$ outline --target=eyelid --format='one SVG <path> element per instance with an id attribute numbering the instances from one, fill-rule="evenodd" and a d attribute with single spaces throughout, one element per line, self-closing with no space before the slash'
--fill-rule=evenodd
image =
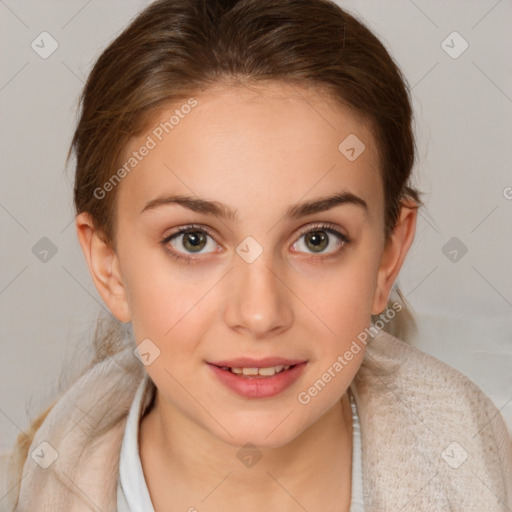
<path id="1" fill-rule="evenodd" d="M 162 243 L 167 243 L 176 236 L 180 234 L 195 230 L 199 231 L 203 231 L 209 235 L 216 243 L 220 245 L 216 239 L 216 235 L 211 229 L 206 226 L 201 225 L 197 224 L 189 224 L 180 227 L 174 232 L 167 236 L 162 240 Z"/>
<path id="2" fill-rule="evenodd" d="M 352 241 L 350 237 L 344 233 L 340 231 L 340 228 L 336 225 L 329 222 L 316 222 L 318 223 L 309 224 L 303 228 L 299 232 L 299 237 L 303 235 L 312 231 L 319 230 L 324 230 L 332 233 L 338 236 L 346 243 L 348 243 Z"/>

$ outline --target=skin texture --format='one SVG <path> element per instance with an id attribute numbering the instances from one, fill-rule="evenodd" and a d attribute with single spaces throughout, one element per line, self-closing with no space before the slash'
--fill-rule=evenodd
<path id="1" fill-rule="evenodd" d="M 384 312 L 391 288 L 414 237 L 416 209 L 404 206 L 390 240 L 384 239 L 384 195 L 375 140 L 366 123 L 312 89 L 269 82 L 255 87 L 215 86 L 195 96 L 198 103 L 118 185 L 116 250 L 103 243 L 87 213 L 76 216 L 77 233 L 94 282 L 106 305 L 121 322 L 132 322 L 137 344 L 148 337 L 161 353 L 146 370 L 158 388 L 154 406 L 140 423 L 140 451 L 144 472 L 155 510 L 246 510 L 349 510 L 350 498 L 352 443 L 352 422 L 347 390 L 363 359 L 363 349 L 305 406 L 296 397 L 317 381 L 370 323 L 370 315 Z M 308 362 L 300 378 L 291 387 L 273 398 L 247 400 L 221 385 L 206 362 L 241 356 L 297 358 Z M 219 218 L 172 203 L 140 213 L 149 201 L 172 194 L 184 194 L 221 203 L 234 211 L 237 219 Z M 283 216 L 289 206 L 344 190 L 366 201 L 367 209 L 349 202 L 295 220 Z M 191 222 L 211 232 L 195 254 L 183 234 L 162 245 L 163 240 Z M 147 135 L 181 105 L 171 105 L 159 113 L 149 130 L 126 146 L 125 160 L 145 142 Z M 365 143 L 365 150 L 355 161 L 349 161 L 337 147 L 351 133 Z M 236 456 L 240 448 L 249 442 L 257 446 L 263 457 L 253 467 L 245 467 Z M 250 235 L 264 251 L 249 264 L 235 250 Z M 314 224 L 328 222 L 349 239 L 347 244 Z M 319 249 L 301 232 L 320 231 L 327 239 Z M 192 259 L 191 264 L 172 259 L 165 247 Z"/>

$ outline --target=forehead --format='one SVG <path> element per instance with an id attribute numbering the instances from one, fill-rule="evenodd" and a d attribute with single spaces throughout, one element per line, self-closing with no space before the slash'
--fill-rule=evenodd
<path id="1" fill-rule="evenodd" d="M 140 211 L 149 200 L 166 193 L 184 193 L 218 201 L 242 212 L 257 205 L 268 210 L 271 205 L 287 206 L 307 197 L 331 193 L 342 188 L 364 198 L 368 204 L 382 206 L 383 197 L 377 150 L 372 132 L 363 119 L 317 90 L 284 83 L 268 83 L 250 87 L 220 85 L 162 108 L 141 135 L 131 139 L 122 154 L 121 163 L 129 171 L 123 179 L 119 191 L 119 207 Z"/>

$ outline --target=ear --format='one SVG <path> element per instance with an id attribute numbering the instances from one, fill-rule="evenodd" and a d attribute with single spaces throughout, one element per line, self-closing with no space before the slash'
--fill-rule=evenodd
<path id="1" fill-rule="evenodd" d="M 371 314 L 376 315 L 382 313 L 386 308 L 390 292 L 401 268 L 406 255 L 414 239 L 417 215 L 417 208 L 416 203 L 403 203 L 397 223 L 386 243 L 381 259 L 377 275 L 377 286 L 375 291 Z"/>
<path id="2" fill-rule="evenodd" d="M 95 227 L 91 217 L 88 213 L 80 213 L 76 218 L 75 222 L 78 239 L 87 262 L 88 267 L 94 283 L 100 295 L 114 316 L 121 322 L 129 322 L 131 318 L 126 297 L 126 292 L 120 270 L 119 260 L 113 248 L 105 242 L 102 233 L 98 232 Z"/>

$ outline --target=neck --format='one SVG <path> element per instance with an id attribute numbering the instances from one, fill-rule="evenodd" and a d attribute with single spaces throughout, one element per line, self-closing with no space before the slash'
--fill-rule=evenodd
<path id="1" fill-rule="evenodd" d="M 196 424 L 181 416 L 169 415 L 157 389 L 154 406 L 143 418 L 140 427 L 140 445 L 141 459 L 147 484 L 154 504 L 161 503 L 164 510 L 169 510 L 170 496 L 175 504 L 182 502 L 183 510 L 188 510 L 194 502 L 199 506 L 204 498 L 216 510 L 232 508 L 237 499 L 241 497 L 240 505 L 245 511 L 262 509 L 297 510 L 298 503 L 307 510 L 318 509 L 319 503 L 325 503 L 329 510 L 335 502 L 337 510 L 348 510 L 350 505 L 352 442 L 352 414 L 347 393 L 317 421 L 286 445 L 271 449 L 256 449 L 257 456 L 261 456 L 256 463 L 251 463 L 250 452 L 245 465 L 240 461 L 241 448 L 227 444 Z"/>

